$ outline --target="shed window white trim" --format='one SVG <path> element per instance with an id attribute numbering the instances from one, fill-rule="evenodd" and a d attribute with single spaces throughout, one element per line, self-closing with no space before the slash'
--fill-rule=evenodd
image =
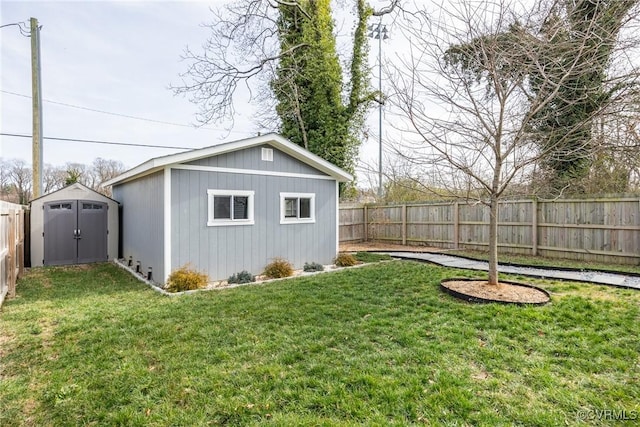
<path id="1" fill-rule="evenodd" d="M 207 226 L 213 226 L 248 225 L 254 225 L 254 191 L 227 190 L 207 189 L 208 201 L 208 215 Z"/>
<path id="2" fill-rule="evenodd" d="M 280 192 L 280 224 L 315 223 L 315 193 L 290 193 Z"/>

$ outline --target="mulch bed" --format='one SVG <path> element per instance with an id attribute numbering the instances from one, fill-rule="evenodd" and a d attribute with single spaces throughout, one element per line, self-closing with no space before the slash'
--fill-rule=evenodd
<path id="1" fill-rule="evenodd" d="M 544 304 L 550 301 L 550 295 L 542 289 L 529 285 L 510 282 L 502 281 L 497 285 L 489 285 L 487 280 L 452 279 L 446 279 L 441 282 L 441 288 L 446 292 L 458 298 L 471 302 L 484 303 L 493 302 L 523 304 Z"/>

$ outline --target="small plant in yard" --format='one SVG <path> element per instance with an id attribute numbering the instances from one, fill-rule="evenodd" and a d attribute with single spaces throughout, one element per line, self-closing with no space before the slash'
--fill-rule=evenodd
<path id="1" fill-rule="evenodd" d="M 288 277 L 292 275 L 294 270 L 292 265 L 286 260 L 282 258 L 275 258 L 273 262 L 272 262 L 266 266 L 264 271 L 264 275 L 269 278 L 279 278 Z"/>
<path id="2" fill-rule="evenodd" d="M 209 278 L 207 274 L 199 272 L 191 267 L 189 264 L 187 264 L 174 271 L 170 274 L 164 289 L 170 292 L 180 292 L 190 290 L 194 290 L 206 287 L 209 281 Z"/>
<path id="3" fill-rule="evenodd" d="M 341 252 L 336 257 L 334 261 L 335 265 L 339 267 L 346 267 L 353 266 L 359 263 L 358 262 L 358 261 L 352 254 Z"/>
<path id="4" fill-rule="evenodd" d="M 303 267 L 303 271 L 308 272 L 313 272 L 324 271 L 324 266 L 321 264 L 314 262 L 310 263 L 305 263 Z"/>
<path id="5" fill-rule="evenodd" d="M 241 284 L 255 282 L 255 276 L 245 270 L 242 271 L 231 276 L 227 280 L 229 284 Z"/>

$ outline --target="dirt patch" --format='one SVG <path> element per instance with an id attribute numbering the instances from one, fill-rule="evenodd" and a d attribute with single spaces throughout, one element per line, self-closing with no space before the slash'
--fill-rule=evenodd
<path id="1" fill-rule="evenodd" d="M 545 291 L 531 286 L 505 282 L 501 282 L 497 285 L 489 285 L 487 281 L 483 280 L 445 280 L 441 282 L 441 286 L 451 294 L 457 297 L 473 302 L 498 302 L 528 304 L 543 304 L 549 302 L 549 296 Z"/>
<path id="2" fill-rule="evenodd" d="M 4 358 L 8 353 L 8 344 L 12 342 L 15 338 L 15 336 L 11 335 L 6 331 L 2 330 L 0 330 L 0 360 L 4 359 Z M 0 371 L 0 375 L 1 377 L 1 373 Z"/>
<path id="3" fill-rule="evenodd" d="M 341 243 L 339 249 L 341 252 L 380 251 L 385 251 L 416 252 L 440 252 L 444 249 L 426 246 L 413 246 L 396 244 L 392 244 L 381 242 L 362 242 L 358 243 Z"/>

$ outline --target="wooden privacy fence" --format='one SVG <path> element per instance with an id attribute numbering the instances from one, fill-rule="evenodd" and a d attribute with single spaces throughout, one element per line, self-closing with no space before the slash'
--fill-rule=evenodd
<path id="1" fill-rule="evenodd" d="M 23 206 L 0 201 L 0 306 L 6 297 L 14 297 L 17 278 L 23 274 L 24 266 L 24 211 Z"/>
<path id="2" fill-rule="evenodd" d="M 499 203 L 498 216 L 498 244 L 500 252 L 560 258 L 629 264 L 640 264 L 640 198 L 622 198 L 618 199 L 594 199 L 542 201 L 530 200 L 504 201 Z M 340 242 L 383 241 L 391 243 L 428 246 L 451 249 L 487 249 L 489 234 L 489 207 L 478 203 L 456 202 L 442 202 L 399 205 L 340 206 Z"/>

